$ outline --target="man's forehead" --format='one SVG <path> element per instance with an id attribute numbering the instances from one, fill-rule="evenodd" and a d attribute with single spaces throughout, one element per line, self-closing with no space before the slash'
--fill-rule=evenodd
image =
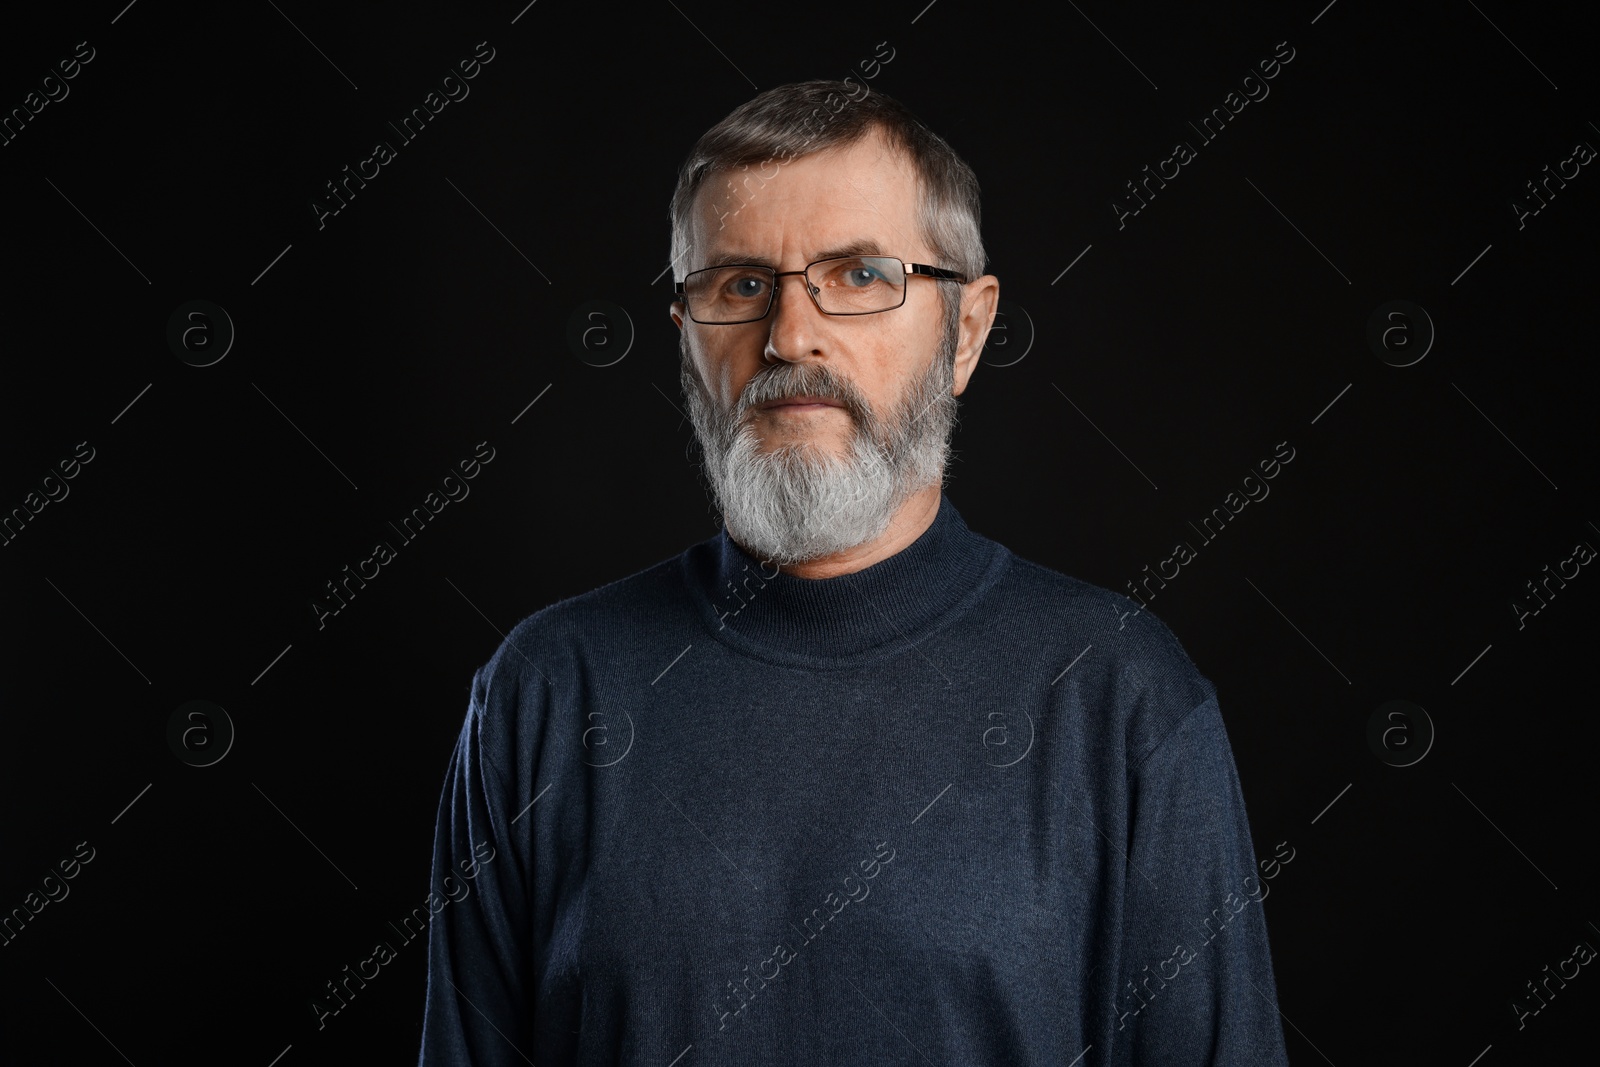
<path id="1" fill-rule="evenodd" d="M 774 164 L 711 172 L 701 190 L 692 224 L 698 235 L 697 250 L 703 266 L 746 263 L 776 266 L 777 242 L 796 243 L 807 261 L 847 255 L 895 255 L 912 259 L 917 232 L 916 209 L 919 192 L 916 173 L 905 156 L 876 137 L 868 137 L 847 148 L 831 148 L 782 166 Z"/>
<path id="2" fill-rule="evenodd" d="M 792 243 L 799 258 L 793 264 L 793 268 L 821 260 L 850 256 L 891 256 L 908 262 L 926 258 L 932 254 L 926 251 L 915 222 L 909 219 L 906 225 L 870 225 L 849 229 L 826 227 L 803 233 Z M 784 246 L 790 243 L 774 233 L 774 240 L 764 241 L 758 233 L 735 235 L 726 230 L 715 231 L 697 247 L 690 270 L 737 264 L 755 265 L 783 269 L 782 260 L 788 258 Z"/>

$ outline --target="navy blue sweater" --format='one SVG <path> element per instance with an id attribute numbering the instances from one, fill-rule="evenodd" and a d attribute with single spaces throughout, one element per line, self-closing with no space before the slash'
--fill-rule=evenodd
<path id="1" fill-rule="evenodd" d="M 1163 623 L 1122 596 L 1029 562 L 971 530 L 945 496 L 933 525 L 906 550 L 856 573 L 818 581 L 780 573 L 718 534 L 672 559 L 527 617 L 477 674 L 438 810 L 422 1064 L 913 1065 L 1286 1065 L 1262 900 L 1292 847 L 1257 860 L 1216 694 Z"/>

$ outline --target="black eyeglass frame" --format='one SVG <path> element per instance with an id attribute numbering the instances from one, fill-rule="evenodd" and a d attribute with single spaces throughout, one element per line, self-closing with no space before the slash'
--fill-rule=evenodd
<path id="1" fill-rule="evenodd" d="M 899 263 L 907 279 L 918 276 L 967 284 L 968 280 L 963 273 L 926 264 L 908 263 L 891 256 L 869 255 L 852 255 L 831 257 L 809 263 L 801 270 L 778 272 L 767 266 L 758 264 L 725 264 L 690 272 L 680 281 L 675 283 L 674 292 L 689 314 L 690 320 L 703 325 L 737 325 L 764 320 L 771 312 L 778 293 L 778 278 L 797 275 L 805 276 L 807 294 L 821 314 L 836 316 L 856 316 L 876 314 L 897 309 L 905 304 L 906 287 L 902 287 L 900 303 L 890 307 L 861 312 L 831 312 L 822 307 L 816 295 L 820 290 L 810 282 L 808 271 L 812 266 L 849 259 L 868 259 L 891 260 Z M 698 274 L 736 268 L 765 271 L 773 278 L 767 305 L 760 316 L 729 322 L 705 322 L 696 318 L 687 298 L 686 288 L 688 280 Z"/>

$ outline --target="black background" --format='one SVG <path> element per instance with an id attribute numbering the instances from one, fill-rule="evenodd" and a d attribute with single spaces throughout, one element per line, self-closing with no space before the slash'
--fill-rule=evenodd
<path id="1" fill-rule="evenodd" d="M 96 56 L 0 153 L 4 238 L 1 507 L 8 514 L 83 440 L 95 458 L 1 550 L 4 867 L 0 910 L 10 912 L 82 840 L 96 858 L 0 952 L 0 1057 L 19 1062 L 283 1064 L 416 1060 L 426 951 L 414 943 L 319 1031 L 309 1001 L 424 898 L 438 792 L 476 668 L 523 615 L 669 557 L 718 529 L 679 410 L 666 207 L 678 164 L 696 136 L 755 91 L 808 77 L 842 77 L 886 41 L 895 55 L 871 86 L 904 101 L 973 165 L 983 184 L 986 247 L 1010 312 L 965 395 L 950 493 L 971 526 L 1029 558 L 1117 591 L 1188 539 L 1200 553 L 1151 603 L 1218 688 L 1261 856 L 1285 840 L 1297 850 L 1266 904 L 1290 1056 L 1297 1063 L 1539 1064 L 1591 1059 L 1600 980 L 1585 969 L 1520 1030 L 1510 1002 L 1582 940 L 1600 946 L 1593 873 L 1593 614 L 1600 583 L 1586 568 L 1520 629 L 1511 603 L 1583 541 L 1600 545 L 1593 465 L 1594 247 L 1600 180 L 1588 165 L 1520 229 L 1511 201 L 1581 141 L 1600 146 L 1591 42 L 1566 10 L 1464 2 L 1413 9 L 1369 3 L 1046 8 L 950 0 L 860 6 L 534 3 L 325 8 L 287 0 L 205 8 L 116 0 L 9 23 L 0 40 L 0 106 L 9 111 L 81 40 Z M 320 630 L 310 603 L 484 439 L 496 450 L 470 489 Z M 495 57 L 428 128 L 320 230 L 309 204 L 483 40 Z M 198 698 L 223 706 L 238 735 L 221 763 L 187 767 L 166 742 L 173 709 Z M 1421 763 L 1390 767 L 1367 745 L 1368 718 L 1390 698 L 1425 707 L 1437 734 Z M 195 298 L 225 307 L 238 336 L 220 363 L 191 367 L 167 345 L 168 317 Z M 1420 363 L 1392 367 L 1366 342 L 1368 316 L 1393 299 L 1425 307 L 1438 336 Z M 1211 545 L 1188 530 L 1285 440 L 1296 457 Z M 1189 130 L 1283 40 L 1295 56 L 1212 144 Z M 1111 201 L 1181 138 L 1198 156 L 1120 230 Z M 603 354 L 585 361 L 566 342 L 570 316 L 590 299 L 620 305 Z"/>

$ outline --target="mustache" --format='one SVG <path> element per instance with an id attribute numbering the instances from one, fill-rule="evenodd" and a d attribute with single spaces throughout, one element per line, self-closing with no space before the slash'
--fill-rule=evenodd
<path id="1" fill-rule="evenodd" d="M 796 396 L 816 396 L 838 400 L 852 417 L 859 417 L 866 408 L 865 400 L 854 387 L 838 378 L 831 370 L 820 364 L 777 364 L 758 373 L 749 380 L 730 414 L 741 420 L 752 410 L 770 402 Z"/>

